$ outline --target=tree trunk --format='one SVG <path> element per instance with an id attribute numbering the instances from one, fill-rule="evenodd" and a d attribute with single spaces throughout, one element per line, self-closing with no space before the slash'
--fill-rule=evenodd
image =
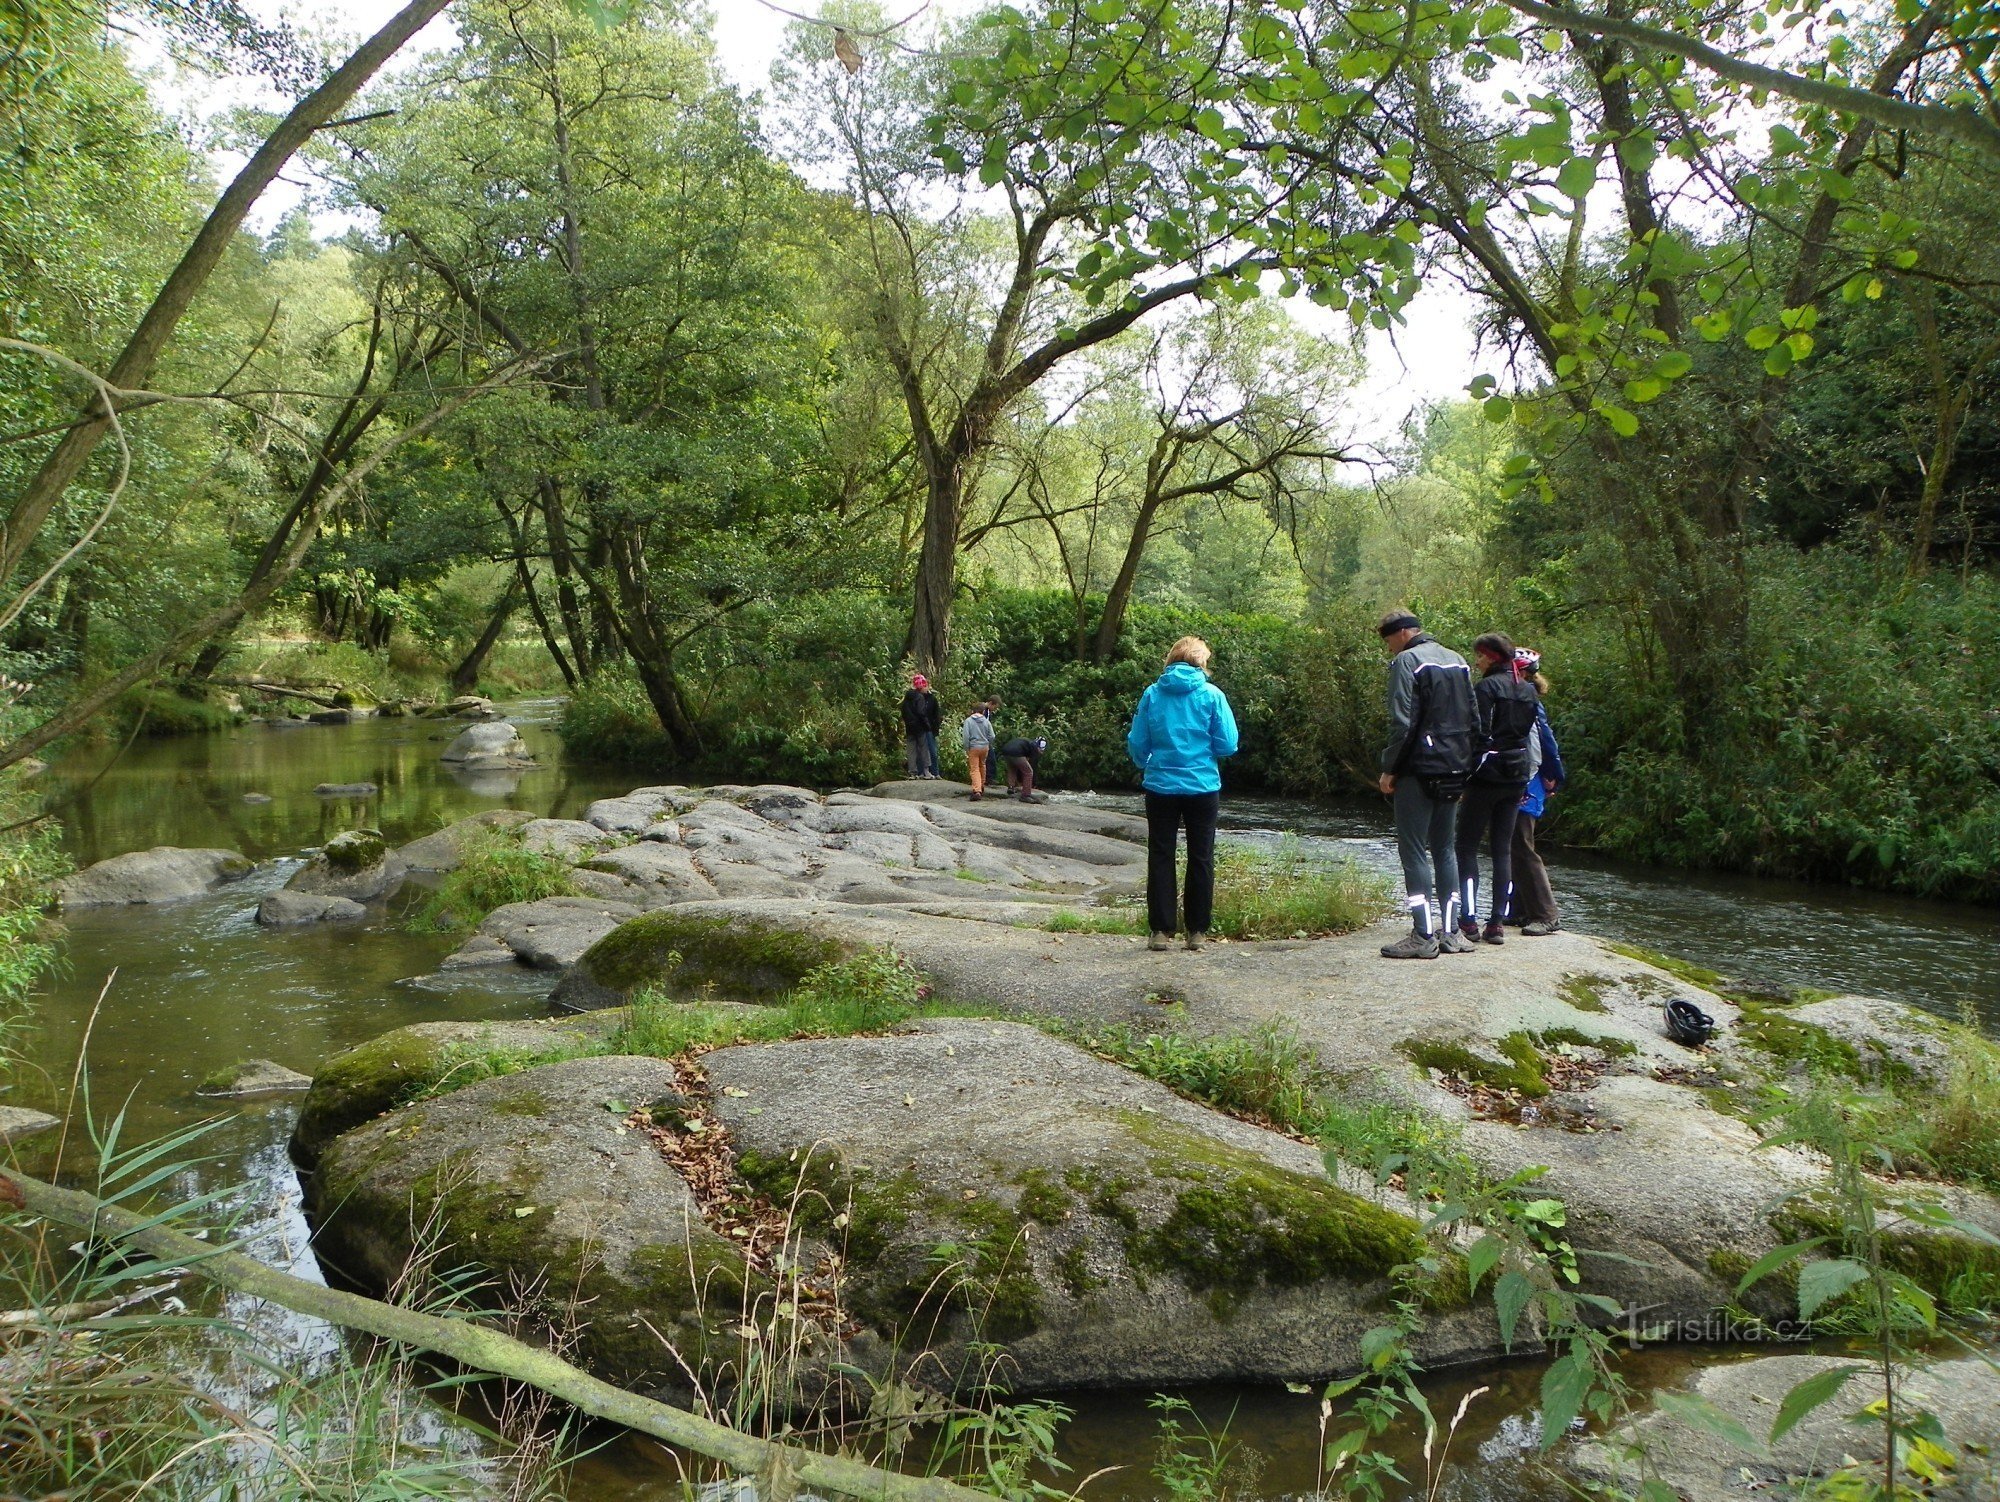
<path id="1" fill-rule="evenodd" d="M 145 387 L 180 321 L 235 238 L 251 208 L 285 165 L 411 37 L 446 8 L 447 0 L 412 0 L 284 118 L 233 180 L 147 310 L 127 344 L 106 375 L 107 383 L 123 392 Z M 48 518 L 109 429 L 109 415 L 101 398 L 92 398 L 79 423 L 65 434 L 13 507 L 0 534 L 0 582 L 12 576 Z"/>
<path id="2" fill-rule="evenodd" d="M 1142 503 L 1135 519 L 1133 531 L 1118 572 L 1106 596 L 1093 647 L 1093 660 L 1100 665 L 1107 663 L 1115 652 L 1122 632 L 1122 627 L 1160 502 L 1157 496 L 1152 496 Z"/>
<path id="3" fill-rule="evenodd" d="M 90 635 L 91 609 L 93 594 L 93 574 L 87 563 L 69 576 L 58 618 L 58 632 L 66 642 L 79 675 L 87 672 Z"/>
<path id="4" fill-rule="evenodd" d="M 919 671 L 937 676 L 947 662 L 950 645 L 950 625 L 955 592 L 959 529 L 963 504 L 962 463 L 951 455 L 928 478 L 923 534 L 915 583 L 915 597 L 908 649 Z"/>
<path id="5" fill-rule="evenodd" d="M 480 637 L 454 669 L 450 681 L 453 695 L 469 694 L 477 682 L 485 660 L 502 635 L 520 597 L 522 572 L 518 571 L 510 579 Z"/>

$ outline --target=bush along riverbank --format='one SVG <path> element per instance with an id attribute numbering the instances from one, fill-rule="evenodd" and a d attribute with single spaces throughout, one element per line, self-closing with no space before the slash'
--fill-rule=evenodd
<path id="1" fill-rule="evenodd" d="M 1573 779 L 1550 819 L 1551 837 L 1643 862 L 1804 877 L 1983 902 L 2000 898 L 2000 667 L 1987 647 L 2000 636 L 2000 593 L 1987 578 L 1932 574 L 1914 582 L 1871 558 L 1831 546 L 1807 555 L 1773 546 L 1750 576 L 1751 626 L 1715 705 L 1689 723 L 1667 670 L 1589 613 L 1546 614 L 1536 597 L 1415 601 L 1436 633 L 1462 650 L 1479 631 L 1500 628 L 1545 651 L 1553 714 Z M 1227 773 L 1230 788 L 1328 798 L 1370 787 L 1383 734 L 1382 662 L 1370 614 L 1352 603 L 1330 606 L 1308 620 L 1134 607 L 1111 661 L 1078 661 L 1075 602 L 1065 593 L 991 590 L 959 612 L 954 660 L 935 677 L 951 723 L 974 695 L 1001 694 L 1003 733 L 1046 735 L 1048 785 L 1111 789 L 1135 784 L 1122 744 L 1132 706 L 1174 638 L 1193 630 L 1216 647 L 1215 679 L 1229 693 L 1245 735 Z M 903 617 L 878 597 L 830 594 L 802 607 L 748 613 L 735 637 L 688 664 L 707 766 L 735 777 L 863 786 L 897 774 Z M 674 765 L 637 683 L 608 672 L 576 692 L 560 725 L 570 753 L 662 768 Z"/>
<path id="2" fill-rule="evenodd" d="M 1057 805 L 972 812 L 899 785 L 893 797 L 818 797 L 795 787 L 658 788 L 592 805 L 572 875 L 606 919 L 563 967 L 556 1001 L 585 1010 L 547 1023 L 426 1023 L 387 1034 L 320 1069 L 294 1139 L 323 1256 L 349 1276 L 386 1287 L 415 1252 L 413 1225 L 496 1277 L 575 1288 L 590 1317 L 564 1336 L 600 1375 L 760 1423 L 805 1408 L 852 1415 L 903 1389 L 942 1412 L 1004 1378 L 1013 1402 L 1079 1386 L 1327 1377 L 1338 1455 L 1364 1475 L 1384 1433 L 1410 1421 L 1417 1369 L 1545 1347 L 1544 1438 L 1556 1447 L 1574 1416 L 1616 1425 L 1646 1405 L 1619 1374 L 1620 1331 L 1699 1340 L 1853 1336 L 1866 1352 L 1839 1381 L 1808 1372 L 1782 1409 L 1788 1420 L 1904 1376 L 1914 1341 L 2000 1305 L 2000 1206 L 1988 1163 L 1960 1149 L 1999 1108 L 1993 1044 L 1905 1008 L 1853 998 L 1743 996 L 1689 966 L 1573 936 L 1399 970 L 1372 957 L 1380 933 L 1218 944 L 1198 959 L 1150 954 L 1136 936 L 1051 920 L 1099 913 L 1133 872 L 1133 822 Z M 517 934 L 590 899 L 564 895 L 495 911 L 470 941 L 528 954 Z M 1661 1035 L 1661 999 L 1693 992 L 1722 1025 L 1710 1048 L 1687 1051 Z M 808 847 L 851 860 L 731 897 L 703 895 Z M 1669 1396 L 1665 1406 L 1755 1445 L 1741 1415 Z M 1892 1468 L 1926 1461 L 1908 1410 L 1885 1429 Z M 927 837 L 944 847 L 931 875 L 915 862 Z"/>

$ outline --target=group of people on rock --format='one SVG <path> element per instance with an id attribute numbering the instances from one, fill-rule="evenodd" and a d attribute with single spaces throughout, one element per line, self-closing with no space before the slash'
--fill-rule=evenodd
<path id="1" fill-rule="evenodd" d="M 1040 758 L 1047 748 L 1047 739 L 1024 737 L 1000 739 L 993 723 L 1003 701 L 994 695 L 975 703 L 961 726 L 961 740 L 967 759 L 973 801 L 985 798 L 992 762 L 997 758 L 1004 772 L 1006 796 L 1033 802 L 1036 773 Z M 901 704 L 908 776 L 914 780 L 940 780 L 939 737 L 943 721 L 942 707 L 925 674 L 915 674 Z"/>
<path id="2" fill-rule="evenodd" d="M 1426 632 L 1414 614 L 1398 608 L 1383 615 L 1378 631 L 1391 656 L 1388 674 L 1389 737 L 1381 758 L 1380 791 L 1391 799 L 1412 932 L 1380 950 L 1387 959 L 1426 959 L 1503 943 L 1509 923 L 1531 938 L 1557 932 L 1561 918 L 1535 836 L 1549 798 L 1566 780 L 1559 748 L 1542 700 L 1548 689 L 1538 654 L 1493 631 L 1471 644 L 1477 670 Z M 1148 947 L 1165 951 L 1181 935 L 1189 951 L 1201 949 L 1212 922 L 1221 761 L 1239 750 L 1239 730 L 1226 697 L 1207 676 L 1212 651 L 1204 640 L 1188 635 L 1169 649 L 1163 673 L 1139 698 L 1127 739 L 1127 752 L 1142 774 L 1148 827 Z M 1031 801 L 1044 740 L 1019 737 L 999 742 L 992 719 L 1001 706 L 997 695 L 974 705 L 961 728 L 975 801 L 985 796 L 990 758 L 1005 763 L 1008 795 Z M 910 777 L 938 779 L 939 701 L 920 673 L 903 699 L 902 713 Z M 1482 894 L 1478 856 L 1482 841 L 1490 848 L 1492 879 Z M 1187 859 L 1177 892 L 1177 856 L 1184 830 Z"/>
<path id="3" fill-rule="evenodd" d="M 1534 837 L 1548 799 L 1566 780 L 1559 749 L 1542 700 L 1548 686 L 1537 654 L 1495 631 L 1473 641 L 1477 676 L 1465 659 L 1436 640 L 1407 609 L 1386 612 L 1377 629 L 1391 657 L 1388 676 L 1389 739 L 1382 755 L 1379 789 L 1391 798 L 1412 932 L 1381 951 L 1391 959 L 1426 959 L 1503 942 L 1508 921 L 1532 938 L 1557 932 L 1561 917 Z M 1482 925 L 1478 853 L 1483 838 L 1490 846 L 1492 873 Z"/>

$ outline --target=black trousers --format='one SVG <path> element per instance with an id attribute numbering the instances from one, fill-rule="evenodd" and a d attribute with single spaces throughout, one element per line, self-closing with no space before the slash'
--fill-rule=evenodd
<path id="1" fill-rule="evenodd" d="M 1212 921 L 1214 881 L 1214 853 L 1220 794 L 1165 794 L 1148 791 L 1144 796 L 1148 829 L 1148 874 L 1147 893 L 1149 926 L 1152 932 L 1175 933 L 1182 930 L 1176 919 L 1176 856 L 1179 832 L 1184 824 L 1188 843 L 1183 907 L 1187 933 L 1207 933 Z"/>
<path id="2" fill-rule="evenodd" d="M 1474 921 L 1478 913 L 1478 850 L 1483 837 L 1489 842 L 1493 874 L 1488 903 L 1488 920 L 1498 922 L 1507 908 L 1513 882 L 1512 869 L 1515 825 L 1526 782 L 1484 783 L 1475 781 L 1468 784 L 1459 814 L 1456 838 L 1458 877 L 1461 887 L 1461 921 Z"/>

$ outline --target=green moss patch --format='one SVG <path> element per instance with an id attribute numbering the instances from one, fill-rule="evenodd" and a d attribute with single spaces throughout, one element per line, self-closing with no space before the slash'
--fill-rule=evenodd
<path id="1" fill-rule="evenodd" d="M 809 973 L 847 957 L 851 948 L 840 941 L 751 918 L 687 914 L 668 909 L 635 917 L 603 937 L 584 954 L 580 964 L 591 980 L 621 995 L 651 984 L 678 995 L 713 994 L 729 999 L 767 1001 L 793 990 Z"/>
<path id="2" fill-rule="evenodd" d="M 1598 1014 L 1606 1013 L 1608 1009 L 1603 999 L 1605 992 L 1615 984 L 1614 978 L 1601 974 L 1580 972 L 1564 976 L 1558 983 L 1557 990 L 1558 997 L 1575 1010 Z"/>
<path id="3" fill-rule="evenodd" d="M 1419 1224 L 1324 1179 L 1278 1167 L 1256 1155 L 1144 1113 L 1127 1112 L 1119 1118 L 1151 1151 L 1154 1176 L 1181 1184 L 1167 1217 L 1157 1228 L 1130 1234 L 1126 1253 L 1135 1269 L 1172 1275 L 1193 1290 L 1212 1294 L 1219 1314 L 1262 1284 L 1296 1287 L 1331 1278 L 1365 1281 L 1382 1278 L 1422 1257 L 1427 1249 Z"/>
<path id="4" fill-rule="evenodd" d="M 1458 1040 L 1438 1039 L 1408 1039 L 1397 1045 L 1398 1051 L 1421 1069 L 1434 1070 L 1469 1083 L 1517 1093 L 1528 1098 L 1542 1098 L 1549 1093 L 1543 1057 L 1531 1035 L 1516 1031 L 1497 1041 L 1498 1060 L 1474 1052 Z"/>
<path id="5" fill-rule="evenodd" d="M 329 868 L 350 874 L 370 869 L 385 860 L 388 848 L 382 836 L 376 831 L 355 831 L 335 837 L 323 847 L 322 856 Z"/>

